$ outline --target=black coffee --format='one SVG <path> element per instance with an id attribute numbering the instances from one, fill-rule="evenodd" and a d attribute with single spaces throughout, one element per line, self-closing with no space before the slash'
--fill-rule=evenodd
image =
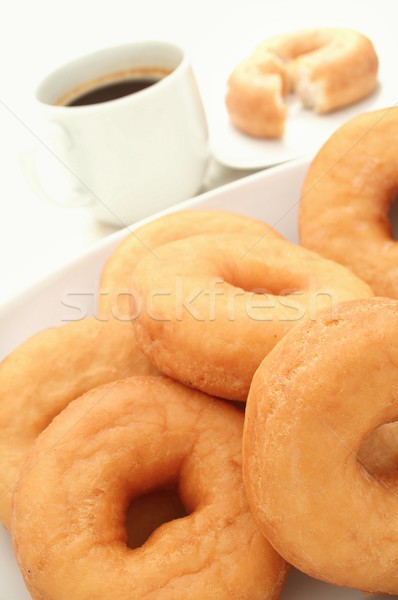
<path id="1" fill-rule="evenodd" d="M 168 75 L 172 71 L 159 67 L 145 67 L 137 69 L 134 68 L 107 74 L 72 89 L 56 101 L 55 104 L 69 107 L 90 105 L 102 103 L 121 98 L 145 89 L 155 84 Z"/>
<path id="2" fill-rule="evenodd" d="M 126 80 L 107 84 L 82 94 L 67 103 L 66 106 L 81 106 L 101 103 L 117 99 L 137 92 L 147 88 L 159 81 L 159 78 L 138 78 L 136 79 Z"/>

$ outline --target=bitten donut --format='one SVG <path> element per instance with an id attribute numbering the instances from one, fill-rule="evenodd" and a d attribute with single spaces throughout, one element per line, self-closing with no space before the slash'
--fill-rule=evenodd
<path id="1" fill-rule="evenodd" d="M 106 263 L 101 275 L 99 299 L 99 312 L 102 318 L 109 318 L 114 317 L 120 320 L 131 320 L 132 304 L 134 300 L 131 291 L 131 281 L 134 268 L 142 258 L 148 255 L 156 256 L 156 247 L 168 242 L 198 234 L 209 233 L 249 233 L 274 237 L 281 236 L 268 225 L 256 219 L 226 211 L 216 210 L 186 210 L 168 214 L 154 220 L 135 230 L 125 238 L 111 255 Z"/>
<path id="2" fill-rule="evenodd" d="M 347 269 L 283 239 L 240 234 L 208 234 L 171 242 L 156 249 L 156 257 L 148 256 L 137 265 L 133 275 L 133 288 L 139 307 L 133 324 L 137 343 L 161 372 L 183 383 L 215 396 L 233 400 L 245 401 L 253 374 L 263 358 L 291 327 L 304 318 L 314 318 L 318 309 L 325 306 L 332 310 L 334 305 L 343 300 L 373 296 L 371 289 Z"/>
<path id="3" fill-rule="evenodd" d="M 305 29 L 272 37 L 262 42 L 254 53 L 267 51 L 279 57 L 287 66 L 290 87 L 299 97 L 303 105 L 314 109 L 317 114 L 324 114 L 357 101 L 369 95 L 376 87 L 378 71 L 378 58 L 371 40 L 360 32 L 345 28 L 320 28 L 316 29 Z"/>
<path id="4" fill-rule="evenodd" d="M 233 70 L 228 79 L 228 86 L 225 99 L 226 107 L 232 122 L 238 129 L 252 136 L 262 138 L 280 138 L 284 134 L 287 105 L 284 100 L 289 90 L 289 81 L 286 67 L 283 61 L 273 54 L 265 51 L 254 56 L 246 58 Z"/>
<path id="5" fill-rule="evenodd" d="M 0 452 L 1 460 L 0 481 L 0 519 L 4 526 L 9 527 L 12 492 L 27 452 L 37 436 L 69 402 L 95 386 L 134 374 L 147 375 L 157 372 L 134 342 L 130 331 L 117 322 L 105 323 L 89 318 L 81 321 L 68 323 L 62 326 L 50 328 L 36 334 L 22 344 L 0 363 Z"/>
<path id="6" fill-rule="evenodd" d="M 264 360 L 254 376 L 246 407 L 243 450 L 243 467 L 245 487 L 252 512 L 261 530 L 277 551 L 290 563 L 311 576 L 332 583 L 374 593 L 398 594 L 398 475 L 386 477 L 367 471 L 357 457 L 362 441 L 377 427 L 398 418 L 398 301 L 386 298 L 374 298 L 347 302 L 340 305 L 334 319 L 327 313 L 320 313 L 315 321 L 300 324 L 285 337 Z"/>
<path id="7" fill-rule="evenodd" d="M 284 582 L 288 567 L 259 532 L 249 511 L 242 481 L 241 466 L 243 414 L 233 407 L 163 378 L 137 377 L 97 388 L 69 405 L 38 438 L 29 456 L 15 493 L 12 527 L 15 554 L 33 600 L 107 599 L 130 600 L 134 598 L 147 599 L 272 600 L 277 598 Z M 130 499 L 174 482 L 188 515 L 164 524 L 155 531 L 140 548 L 128 549 L 125 522 Z"/>
<path id="8" fill-rule="evenodd" d="M 297 94 L 303 106 L 314 109 L 317 114 L 324 114 L 353 103 L 369 95 L 376 88 L 378 72 L 378 58 L 371 40 L 358 31 L 342 28 L 319 28 L 299 30 L 271 37 L 259 44 L 250 56 L 239 64 L 232 72 L 228 80 L 228 87 L 225 100 L 227 109 L 233 123 L 244 132 L 257 137 L 280 137 L 283 133 L 287 106 L 285 101 L 288 91 Z"/>
<path id="9" fill-rule="evenodd" d="M 302 245 L 348 267 L 371 286 L 376 295 L 398 298 L 398 242 L 393 239 L 388 213 L 398 189 L 397 155 L 398 151 L 398 107 L 392 107 L 362 114 L 350 120 L 337 130 L 322 147 L 309 167 L 302 189 L 299 217 L 300 238 Z"/>

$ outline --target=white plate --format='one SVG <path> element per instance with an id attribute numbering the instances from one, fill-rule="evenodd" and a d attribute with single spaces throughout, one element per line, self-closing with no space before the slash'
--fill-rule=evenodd
<path id="1" fill-rule="evenodd" d="M 76 318 L 76 310 L 70 307 L 79 304 L 79 317 L 83 309 L 87 315 L 95 316 L 96 294 L 99 277 L 105 260 L 128 231 L 124 230 L 109 237 L 79 259 L 1 309 L 2 334 L 0 344 L 0 359 L 35 332 L 53 325 L 58 325 Z M 301 160 L 255 174 L 181 204 L 173 208 L 219 208 L 263 219 L 292 241 L 297 242 L 297 218 L 301 184 L 308 166 L 308 160 Z M 280 600 L 358 600 L 364 596 L 359 592 L 327 585 L 292 570 Z M 29 595 L 25 588 L 14 557 L 8 532 L 0 527 L 0 600 L 29 600 Z"/>
<path id="2" fill-rule="evenodd" d="M 238 19 L 226 20 L 225 26 L 214 39 L 210 40 L 196 60 L 195 68 L 202 95 L 209 124 L 211 150 L 217 160 L 227 166 L 238 169 L 259 169 L 309 154 L 315 153 L 335 129 L 356 114 L 394 104 L 398 99 L 395 59 L 398 53 L 398 44 L 395 30 L 396 16 L 395 0 L 380 0 L 375 11 L 375 3 L 364 0 L 359 1 L 334 0 L 327 8 L 323 2 L 314 3 L 310 0 L 303 0 L 294 3 L 272 2 L 272 8 L 265 2 L 258 6 L 256 11 L 241 11 Z M 249 55 L 257 43 L 272 35 L 296 30 L 300 28 L 330 26 L 350 27 L 361 31 L 372 39 L 379 57 L 379 86 L 371 96 L 351 106 L 327 115 L 318 116 L 310 110 L 302 108 L 297 99 L 290 100 L 285 135 L 281 140 L 264 140 L 256 139 L 239 132 L 230 122 L 224 103 L 227 79 L 231 71 L 244 57 Z"/>

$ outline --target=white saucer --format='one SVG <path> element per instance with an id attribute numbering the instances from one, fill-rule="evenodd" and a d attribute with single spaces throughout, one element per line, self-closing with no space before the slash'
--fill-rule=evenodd
<path id="1" fill-rule="evenodd" d="M 214 156 L 221 164 L 237 169 L 256 169 L 268 167 L 296 158 L 315 153 L 331 134 L 337 128 L 356 114 L 389 106 L 398 102 L 395 59 L 398 53 L 398 43 L 395 31 L 395 17 L 394 0 L 380 0 L 377 4 L 365 0 L 361 2 L 337 0 L 333 2 L 332 18 L 322 3 L 312 3 L 307 0 L 286 4 L 283 0 L 272 5 L 272 11 L 268 3 L 259 4 L 257 11 L 246 12 L 242 10 L 238 19 L 227 21 L 217 37 L 206 44 L 194 64 L 209 123 L 211 149 Z M 302 107 L 295 97 L 289 99 L 285 136 L 280 140 L 263 140 L 253 138 L 240 132 L 231 124 L 224 102 L 227 78 L 232 70 L 242 59 L 250 54 L 257 43 L 272 35 L 304 28 L 321 26 L 354 28 L 368 36 L 372 40 L 379 58 L 379 83 L 377 89 L 366 99 L 327 115 L 320 116 Z"/>

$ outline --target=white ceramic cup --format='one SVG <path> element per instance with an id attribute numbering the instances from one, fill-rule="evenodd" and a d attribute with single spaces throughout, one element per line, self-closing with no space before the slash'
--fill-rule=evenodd
<path id="1" fill-rule="evenodd" d="M 142 41 L 101 50 L 63 66 L 48 76 L 37 89 L 36 97 L 42 116 L 51 128 L 51 134 L 43 138 L 43 145 L 62 165 L 72 185 L 65 199 L 61 200 L 46 190 L 45 176 L 38 176 L 37 161 L 30 161 L 28 172 L 30 181 L 42 196 L 65 205 L 78 205 L 91 203 L 97 220 L 121 226 L 132 223 L 195 195 L 200 189 L 209 156 L 207 123 L 199 93 L 190 62 L 184 51 L 175 44 L 159 41 Z M 160 70 L 169 73 L 156 83 L 140 91 L 114 100 L 81 106 L 59 105 L 60 99 L 76 88 L 83 90 L 87 83 L 102 78 L 105 82 L 111 73 L 132 70 Z"/>

